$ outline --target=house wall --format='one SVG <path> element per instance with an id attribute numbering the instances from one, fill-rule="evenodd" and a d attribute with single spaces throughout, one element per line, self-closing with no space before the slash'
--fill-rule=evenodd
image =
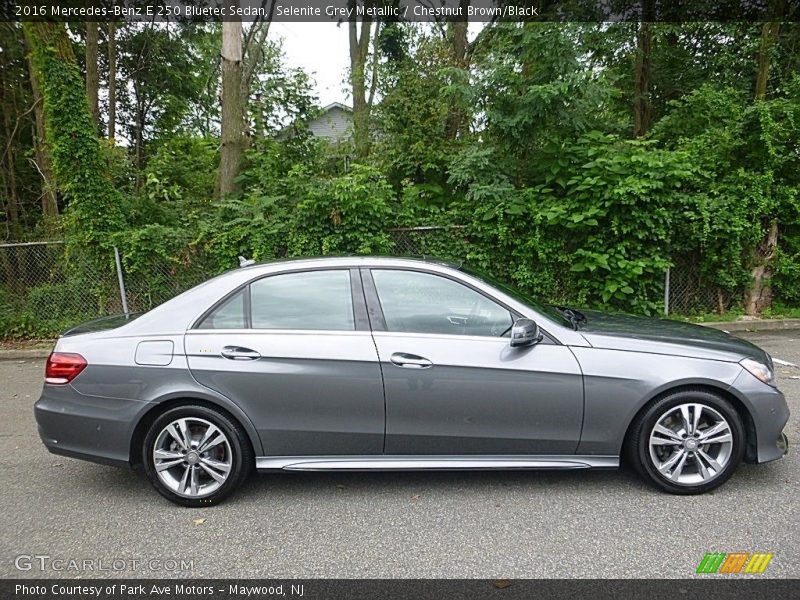
<path id="1" fill-rule="evenodd" d="M 333 107 L 317 118 L 309 122 L 309 129 L 315 136 L 335 142 L 345 139 L 350 137 L 352 129 L 352 114 L 338 107 Z"/>

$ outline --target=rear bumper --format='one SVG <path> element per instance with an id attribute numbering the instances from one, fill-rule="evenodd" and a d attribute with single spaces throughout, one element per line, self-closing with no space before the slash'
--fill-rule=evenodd
<path id="1" fill-rule="evenodd" d="M 80 460 L 101 464 L 119 467 L 131 467 L 130 463 L 126 460 L 122 460 L 101 455 L 87 454 L 58 446 L 58 444 L 48 441 L 42 433 L 40 427 L 40 436 L 48 451 L 55 455 L 63 456 Z"/>
<path id="2" fill-rule="evenodd" d="M 34 406 L 34 412 L 40 436 L 44 444 L 52 453 L 105 464 L 126 465 L 130 463 L 130 446 L 134 423 L 138 422 L 138 417 L 145 408 L 145 403 L 138 401 L 81 395 L 70 385 L 45 385 L 41 396 Z"/>

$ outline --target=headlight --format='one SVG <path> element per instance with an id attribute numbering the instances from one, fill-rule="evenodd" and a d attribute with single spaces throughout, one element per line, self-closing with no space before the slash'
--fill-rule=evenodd
<path id="1" fill-rule="evenodd" d="M 773 369 L 769 366 L 748 358 L 740 361 L 741 366 L 759 380 L 771 386 L 775 385 Z"/>

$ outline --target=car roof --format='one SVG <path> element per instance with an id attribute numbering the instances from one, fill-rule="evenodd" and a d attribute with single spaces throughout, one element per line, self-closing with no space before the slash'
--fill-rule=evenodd
<path id="1" fill-rule="evenodd" d="M 278 273 L 339 267 L 343 268 L 376 267 L 414 268 L 427 265 L 431 271 L 441 272 L 447 269 L 459 270 L 459 265 L 429 259 L 376 256 L 330 256 L 324 257 L 297 258 L 268 261 L 237 268 L 222 273 L 169 300 L 121 328 L 131 333 L 142 332 L 183 331 L 200 316 L 199 307 L 204 311 L 236 288 L 260 277 Z"/>
<path id="2" fill-rule="evenodd" d="M 464 264 L 433 257 L 405 257 L 372 255 L 370 256 L 335 256 L 313 257 L 302 257 L 272 260 L 255 263 L 235 270 L 259 270 L 265 267 L 274 267 L 282 265 L 317 267 L 315 266 L 347 266 L 351 267 L 368 266 L 408 266 L 431 265 L 448 267 L 459 271 Z"/>

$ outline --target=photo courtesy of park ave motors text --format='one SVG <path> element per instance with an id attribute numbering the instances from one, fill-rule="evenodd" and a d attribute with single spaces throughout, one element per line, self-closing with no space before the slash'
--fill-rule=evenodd
<path id="1" fill-rule="evenodd" d="M 528 597 L 534 593 L 633 595 L 670 593 L 674 581 L 703 596 L 787 596 L 800 571 L 798 507 L 800 402 L 800 7 L 797 1 L 709 3 L 486 0 L 257 0 L 18 2 L 0 10 L 0 371 L 1 497 L 0 596 L 12 598 L 249 598 Z"/>

